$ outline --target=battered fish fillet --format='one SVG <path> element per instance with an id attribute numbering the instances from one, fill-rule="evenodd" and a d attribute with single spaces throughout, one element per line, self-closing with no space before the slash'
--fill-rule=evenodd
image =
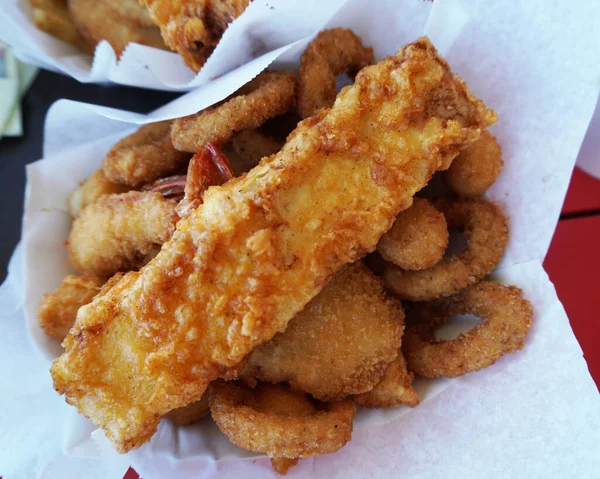
<path id="1" fill-rule="evenodd" d="M 154 259 L 139 271 L 129 273 L 104 296 L 79 309 L 76 323 L 64 342 L 65 353 L 54 362 L 51 370 L 56 390 L 106 433 L 116 449 L 122 453 L 139 446 L 152 436 L 162 415 L 200 399 L 210 381 L 232 372 L 252 349 L 274 337 L 321 290 L 338 269 L 373 250 L 398 213 L 411 205 L 414 193 L 423 187 L 436 170 L 445 169 L 460 150 L 478 139 L 481 130 L 495 121 L 496 115 L 470 94 L 463 81 L 454 76 L 426 37 L 404 47 L 398 54 L 359 72 L 354 85 L 342 89 L 333 107 L 300 123 L 280 152 L 267 158 L 246 175 L 209 189 L 204 196 L 204 204 L 177 223 L 176 231 Z"/>
<path id="2" fill-rule="evenodd" d="M 246 365 L 240 373 L 240 379 L 250 383 L 256 379 L 273 383 L 288 382 L 293 389 L 305 392 L 322 401 L 340 399 L 351 394 L 359 394 L 371 390 L 381 379 L 388 365 L 397 355 L 402 336 L 404 315 L 400 303 L 385 296 L 382 283 L 360 261 L 343 267 L 328 284 L 289 324 L 286 330 L 253 351 Z"/>
<path id="3" fill-rule="evenodd" d="M 186 65 L 196 72 L 200 70 L 216 46 L 227 27 L 234 19 L 240 16 L 251 1 L 248 0 L 140 0 L 148 9 L 151 18 L 160 28 L 163 39 L 167 46 L 181 55 Z"/>

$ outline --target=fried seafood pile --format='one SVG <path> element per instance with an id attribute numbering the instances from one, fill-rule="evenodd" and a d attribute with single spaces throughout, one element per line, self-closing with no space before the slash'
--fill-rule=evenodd
<path id="1" fill-rule="evenodd" d="M 518 288 L 503 286 L 485 279 L 501 259 L 508 236 L 507 219 L 498 206 L 479 196 L 493 183 L 502 166 L 499 146 L 486 129 L 497 117 L 469 91 L 425 37 L 374 65 L 372 53 L 352 31 L 336 29 L 322 32 L 302 55 L 299 76 L 268 70 L 221 103 L 190 116 L 146 126 L 115 144 L 98 170 L 71 195 L 68 203 L 74 219 L 67 246 L 76 275 L 69 275 L 55 292 L 47 294 L 40 305 L 40 325 L 49 335 L 63 341 L 64 352 L 50 369 L 56 390 L 104 431 L 118 452 L 125 453 L 151 439 L 162 417 L 186 425 L 209 414 L 233 444 L 271 457 L 274 469 L 283 474 L 301 458 L 335 452 L 350 440 L 356 405 L 369 408 L 414 407 L 420 402 L 412 384 L 415 375 L 454 377 L 489 366 L 507 353 L 520 349 L 531 324 L 532 309 Z M 455 315 L 469 313 L 481 317 L 483 324 L 454 340 L 436 341 L 435 328 Z M 441 170 L 452 192 L 440 198 L 413 198 Z M 463 231 L 467 248 L 455 255 L 447 254 L 450 231 Z M 347 72 L 355 82 L 335 95 L 335 75 Z"/>

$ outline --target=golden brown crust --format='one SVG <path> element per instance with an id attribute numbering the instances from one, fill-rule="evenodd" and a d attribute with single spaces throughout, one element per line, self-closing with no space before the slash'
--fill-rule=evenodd
<path id="1" fill-rule="evenodd" d="M 353 75 L 366 66 L 373 64 L 374 60 L 373 50 L 364 46 L 360 38 L 351 30 L 343 28 L 336 28 L 320 32 L 317 36 L 307 47 L 301 57 L 298 86 L 298 110 L 302 119 L 314 115 L 320 108 L 328 108 L 332 106 L 336 97 L 336 75 L 347 72 Z"/>
<path id="2" fill-rule="evenodd" d="M 147 255 L 156 251 L 156 247 L 168 240 L 175 229 L 175 224 L 179 218 L 175 210 L 176 202 L 164 198 L 160 193 L 131 191 L 127 193 L 101 196 L 97 201 L 87 206 L 74 221 L 67 245 L 71 262 L 78 272 L 109 276 L 121 271 L 126 271 L 140 267 L 144 263 Z"/>
<path id="3" fill-rule="evenodd" d="M 267 72 L 262 73 L 243 88 L 241 92 L 224 103 L 216 106 L 210 107 L 195 114 L 174 120 L 170 138 L 175 148 L 181 151 L 195 152 L 202 146 L 210 142 L 221 145 L 232 139 L 238 132 L 257 128 L 270 118 L 280 115 L 292 108 L 295 102 L 296 81 L 293 74 L 281 72 Z"/>
<path id="4" fill-rule="evenodd" d="M 416 301 L 425 301 L 453 294 L 480 280 L 491 272 L 499 262 L 503 254 L 508 238 L 508 224 L 507 219 L 498 206 L 485 199 L 452 199 L 442 198 L 435 203 L 438 209 L 443 212 L 450 229 L 462 229 L 466 239 L 467 247 L 465 251 L 457 255 L 444 259 L 431 268 L 418 271 L 408 271 L 389 264 L 385 268 L 383 276 L 387 288 L 401 298 Z"/>
<path id="5" fill-rule="evenodd" d="M 276 457 L 271 459 L 271 463 L 273 468 L 278 474 L 282 475 L 286 475 L 290 468 L 298 464 L 299 459 L 297 458 L 292 459 L 288 458 Z"/>
<path id="6" fill-rule="evenodd" d="M 68 0 L 69 12 L 78 31 L 85 39 L 94 46 L 104 39 L 112 46 L 118 57 L 122 54 L 129 43 L 133 42 L 161 49 L 166 49 L 158 28 L 154 27 L 142 27 L 120 17 L 109 5 L 109 0 Z"/>
<path id="7" fill-rule="evenodd" d="M 106 281 L 106 277 L 88 274 L 78 276 L 74 275 L 68 275 L 57 289 L 50 293 L 46 293 L 40 303 L 38 314 L 39 324 L 46 334 L 60 341 L 64 339 L 75 321 L 79 308 L 88 303 L 100 292 L 101 288 Z"/>
<path id="8" fill-rule="evenodd" d="M 189 154 L 178 151 L 172 146 L 170 132 L 172 121 L 164 121 L 146 125 L 116 143 L 111 149 L 103 161 L 102 168 L 108 180 L 114 183 L 128 185 L 132 187 L 138 187 L 174 173 L 182 169 L 190 158 Z"/>
<path id="9" fill-rule="evenodd" d="M 412 383 L 414 378 L 414 374 L 408 372 L 405 360 L 401 352 L 400 352 L 395 360 L 388 364 L 382 379 L 374 388 L 367 392 L 354 396 L 354 400 L 359 406 L 367 408 L 388 408 L 400 406 L 405 406 L 416 407 L 419 403 L 419 398 L 416 392 L 412 387 Z"/>
<path id="10" fill-rule="evenodd" d="M 166 414 L 164 417 L 170 420 L 174 423 L 182 426 L 191 424 L 196 422 L 208 415 L 210 411 L 208 399 L 208 393 L 205 393 L 202 397 L 202 399 L 189 405 L 175 409 Z"/>
<path id="11" fill-rule="evenodd" d="M 309 399 L 301 394 L 287 391 L 280 386 L 261 384 L 254 390 L 232 382 L 216 381 L 209 387 L 209 398 L 211 414 L 217 425 L 230 441 L 239 446 L 252 451 L 264 453 L 270 457 L 303 458 L 335 452 L 345 445 L 351 439 L 352 423 L 356 410 L 353 401 L 345 400 L 329 403 L 318 403 L 311 407 Z"/>
<path id="12" fill-rule="evenodd" d="M 409 314 L 410 325 L 406 331 L 403 342 L 403 350 L 409 369 L 419 375 L 431 378 L 442 376 L 447 377 L 456 377 L 490 366 L 504 355 L 522 349 L 524 340 L 531 326 L 533 312 L 530 302 L 523 298 L 521 289 L 514 286 L 504 286 L 491 281 L 482 281 L 453 297 L 417 305 Z M 434 330 L 453 316 L 460 314 L 472 314 L 481 318 L 484 323 L 453 340 L 435 341 Z"/>
<path id="13" fill-rule="evenodd" d="M 398 54 L 358 73 L 355 84 L 342 90 L 333 108 L 300 123 L 280 152 L 264 160 L 247 174 L 206 191 L 203 205 L 177 223 L 177 231 L 150 263 L 138 272 L 128 273 L 109 293 L 81 309 L 76 324 L 64 342 L 66 351 L 51 367 L 55 388 L 99 427 L 103 428 L 117 450 L 124 453 L 150 439 L 162 415 L 200 399 L 208 383 L 232 369 L 254 348 L 280 332 L 342 266 L 372 251 L 399 212 L 412 204 L 412 196 L 425 185 L 435 171 L 445 167 L 459 150 L 477 139 L 480 131 L 495 120 L 495 115 L 469 93 L 425 38 L 404 47 Z"/>
<path id="14" fill-rule="evenodd" d="M 477 141 L 461 152 L 453 161 L 450 167 L 444 172 L 443 177 L 447 185 L 459 196 L 470 198 L 475 198 L 484 194 L 495 181 L 500 173 L 503 166 L 501 147 L 493 136 L 486 129 Z"/>
<path id="15" fill-rule="evenodd" d="M 377 245 L 377 250 L 383 258 L 406 270 L 418 270 L 430 268 L 442 260 L 448 244 L 449 234 L 447 224 L 443 214 L 439 211 L 425 199 L 419 198 L 414 198 L 413 205 L 399 214 L 389 231 L 384 234 Z"/>
<path id="16" fill-rule="evenodd" d="M 240 16 L 249 4 L 251 0 L 140 0 L 147 8 L 152 19 L 160 28 L 163 39 L 170 49 L 180 54 L 187 66 L 196 72 L 200 70 L 216 46 L 227 27 L 234 19 Z"/>
<path id="17" fill-rule="evenodd" d="M 70 194 L 67 201 L 69 211 L 72 217 L 77 217 L 83 208 L 94 202 L 102 195 L 122 193 L 129 191 L 131 188 L 125 185 L 110 182 L 102 169 L 98 169 L 92 176 L 82 182 L 79 187 Z"/>
<path id="18" fill-rule="evenodd" d="M 234 137 L 231 143 L 237 154 L 240 159 L 240 166 L 244 165 L 236 174 L 240 174 L 248 171 L 259 163 L 262 158 L 270 156 L 277 153 L 282 147 L 283 143 L 263 134 L 256 130 L 247 130 L 240 133 Z"/>
<path id="19" fill-rule="evenodd" d="M 385 296 L 381 282 L 360 261 L 342 268 L 319 294 L 299 313 L 290 322 L 286 330 L 252 351 L 246 367 L 240 372 L 240 378 L 247 381 L 258 380 L 275 383 L 288 382 L 293 389 L 303 391 L 322 401 L 338 399 L 370 390 L 379 382 L 389 362 L 396 357 L 402 336 L 404 314 L 399 303 Z"/>

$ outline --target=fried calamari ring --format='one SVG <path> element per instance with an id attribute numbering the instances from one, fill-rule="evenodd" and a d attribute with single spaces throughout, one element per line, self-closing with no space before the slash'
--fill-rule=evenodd
<path id="1" fill-rule="evenodd" d="M 195 152 L 203 145 L 210 142 L 221 145 L 232 139 L 239 132 L 259 127 L 268 119 L 282 114 L 292 108 L 295 102 L 296 79 L 294 75 L 290 73 L 270 71 L 262 73 L 239 91 L 237 95 L 222 104 L 210 107 L 195 114 L 174 120 L 171 132 L 172 142 L 175 148 L 181 151 Z"/>
<path id="2" fill-rule="evenodd" d="M 412 325 L 406 329 L 402 347 L 409 369 L 419 375 L 431 378 L 440 377 L 457 377 L 490 366 L 504 355 L 522 349 L 524 340 L 531 326 L 533 312 L 531 304 L 524 298 L 520 289 L 514 286 L 504 286 L 492 281 L 483 281 L 454 296 L 428 303 L 416 305 L 408 315 Z M 436 341 L 434 337 L 435 329 L 452 317 L 460 314 L 472 314 L 481 318 L 484 322 L 467 333 L 453 340 Z"/>
<path id="3" fill-rule="evenodd" d="M 404 314 L 400 304 L 385 295 L 381 281 L 372 274 L 362 262 L 358 261 L 341 269 L 325 287 L 288 325 L 287 329 L 253 350 L 246 365 L 240 372 L 240 378 L 251 384 L 254 379 L 274 383 L 288 382 L 293 389 L 308 393 L 320 400 L 326 401 L 368 391 L 380 381 L 388 364 L 396 357 L 401 340 Z"/>
<path id="4" fill-rule="evenodd" d="M 101 291 L 101 287 L 106 281 L 105 277 L 88 274 L 78 276 L 74 275 L 68 275 L 57 289 L 50 293 L 45 294 L 40 303 L 38 314 L 39 323 L 41 327 L 47 335 L 61 341 L 65 338 L 75 321 L 79 308 L 88 303 Z"/>
<path id="5" fill-rule="evenodd" d="M 377 246 L 377 250 L 385 259 L 406 270 L 419 270 L 429 268 L 441 261 L 448 244 L 449 235 L 446 221 L 443 214 L 439 211 L 425 199 L 419 198 L 414 198 L 413 205 L 399 214 L 391 228 L 382 237 Z"/>
<path id="6" fill-rule="evenodd" d="M 396 359 L 388 365 L 381 381 L 371 391 L 354 396 L 354 401 L 360 406 L 367 408 L 390 408 L 404 405 L 405 406 L 416 407 L 419 403 L 419 398 L 416 392 L 412 387 L 412 383 L 414 379 L 414 374 L 408 372 L 405 359 L 400 351 Z"/>
<path id="7" fill-rule="evenodd" d="M 176 203 L 163 197 L 160 193 L 131 191 L 127 193 L 102 196 L 95 202 L 87 206 L 74 221 L 67 245 L 71 262 L 77 271 L 105 276 L 109 276 L 117 272 L 135 269 L 143 265 L 148 255 L 156 252 L 157 248 L 170 238 L 175 228 L 175 224 L 179 218 L 175 210 Z"/>
<path id="8" fill-rule="evenodd" d="M 132 187 L 138 187 L 174 173 L 183 168 L 190 158 L 189 154 L 176 150 L 172 145 L 170 137 L 170 130 L 172 121 L 163 121 L 143 126 L 133 133 L 122 139 L 114 145 L 103 160 L 102 167 L 107 179 L 114 183 L 128 185 Z"/>
<path id="9" fill-rule="evenodd" d="M 464 232 L 467 245 L 466 250 L 460 254 L 444 259 L 431 268 L 418 271 L 407 271 L 388 264 L 385 269 L 383 276 L 386 287 L 401 298 L 416 301 L 425 301 L 453 294 L 478 281 L 491 272 L 500 261 L 508 239 L 508 230 L 507 219 L 498 206 L 485 199 L 461 199 L 451 200 L 443 197 L 435 203 L 437 209 L 443 212 L 450 229 L 458 229 Z"/>
<path id="10" fill-rule="evenodd" d="M 503 166 L 501 148 L 496 139 L 485 129 L 478 140 L 460 153 L 453 161 L 451 165 L 443 174 L 444 181 L 458 196 L 473 198 L 481 196 L 496 180 Z"/>
<path id="11" fill-rule="evenodd" d="M 303 394 L 290 391 L 281 386 L 259 384 L 254 390 L 234 382 L 218 381 L 212 382 L 209 388 L 209 399 L 211 414 L 217 425 L 232 443 L 251 451 L 263 453 L 272 458 L 280 457 L 293 459 L 310 457 L 319 454 L 333 453 L 341 448 L 350 440 L 352 431 L 352 420 L 356 411 L 354 403 L 348 400 L 329 403 L 318 403 Z"/>
<path id="12" fill-rule="evenodd" d="M 201 399 L 189 405 L 172 410 L 163 417 L 167 418 L 177 425 L 188 425 L 196 422 L 207 415 L 210 412 L 208 400 L 208 393 L 204 393 Z"/>
<path id="13" fill-rule="evenodd" d="M 106 40 L 116 52 L 117 56 L 121 55 L 129 43 L 136 43 L 162 49 L 166 49 L 158 28 L 154 27 L 145 28 L 119 17 L 108 5 L 108 0 L 68 0 L 69 12 L 81 36 L 94 45 L 98 44 L 101 40 Z"/>
<path id="14" fill-rule="evenodd" d="M 99 169 L 89 178 L 83 181 L 78 188 L 73 191 L 69 196 L 67 201 L 68 205 L 68 209 L 72 217 L 76 218 L 84 207 L 96 201 L 102 195 L 123 193 L 129 191 L 131 188 L 125 185 L 114 183 L 108 180 L 103 170 Z"/>
<path id="15" fill-rule="evenodd" d="M 334 104 L 337 94 L 335 76 L 345 72 L 355 74 L 364 67 L 374 62 L 373 49 L 365 47 L 359 37 L 349 29 L 337 28 L 320 32 L 317 36 L 308 46 L 301 57 L 298 85 L 298 111 L 303 119 L 313 115 L 321 108 L 329 108 Z"/>

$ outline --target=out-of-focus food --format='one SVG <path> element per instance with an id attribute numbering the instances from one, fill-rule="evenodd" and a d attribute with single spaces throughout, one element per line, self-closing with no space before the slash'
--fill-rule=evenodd
<path id="1" fill-rule="evenodd" d="M 242 161 L 244 172 L 249 170 L 258 164 L 261 159 L 272 155 L 276 153 L 282 148 L 283 144 L 275 139 L 265 135 L 256 130 L 246 130 L 238 134 L 231 142 L 233 147 Z"/>
<path id="2" fill-rule="evenodd" d="M 63 281 L 56 291 L 45 294 L 40 304 L 38 315 L 39 324 L 46 334 L 60 341 L 67 335 L 76 318 L 77 312 L 81 306 L 90 302 L 100 291 L 102 286 L 106 281 L 105 277 L 88 274 L 82 275 L 68 275 Z"/>
<path id="3" fill-rule="evenodd" d="M 141 27 L 151 28 L 156 28 L 155 24 L 152 20 L 148 11 L 143 5 L 136 0 L 104 0 L 106 4 L 111 12 L 118 18 Z"/>
<path id="4" fill-rule="evenodd" d="M 524 340 L 532 324 L 532 308 L 530 303 L 524 298 L 520 289 L 514 286 L 504 286 L 491 281 L 483 281 L 466 289 L 457 295 L 428 303 L 416 305 L 408 314 L 409 321 L 403 340 L 403 350 L 409 369 L 422 376 L 431 378 L 438 377 L 456 377 L 490 366 L 504 355 L 522 349 Z M 453 340 L 436 341 L 434 335 L 435 329 L 454 316 L 461 314 L 472 314 L 481 318 L 483 322 L 470 331 Z"/>
<path id="5" fill-rule="evenodd" d="M 298 464 L 299 458 L 292 459 L 288 458 L 277 457 L 275 458 L 271 458 L 271 463 L 273 468 L 278 474 L 282 475 L 286 475 L 290 468 Z"/>
<path id="6" fill-rule="evenodd" d="M 209 408 L 208 393 L 205 393 L 200 400 L 191 404 L 171 411 L 164 416 L 166 418 L 170 420 L 175 424 L 185 426 L 196 422 L 209 414 L 210 410 Z"/>
<path id="7" fill-rule="evenodd" d="M 74 218 L 78 216 L 82 209 L 94 202 L 103 195 L 123 193 L 129 191 L 131 188 L 125 185 L 110 182 L 102 169 L 98 169 L 92 176 L 82 182 L 79 187 L 70 194 L 67 201 L 69 212 Z"/>
<path id="8" fill-rule="evenodd" d="M 69 15 L 66 0 L 28 0 L 32 7 L 32 18 L 34 23 L 37 28 L 53 36 L 70 44 L 87 53 L 93 53 L 93 47 L 79 33 Z"/>
<path id="9" fill-rule="evenodd" d="M 147 7 L 152 19 L 160 28 L 164 41 L 170 49 L 180 54 L 187 66 L 196 72 L 200 70 L 216 46 L 227 27 L 234 19 L 240 16 L 249 4 L 251 0 L 181 0 L 177 1 L 165 0 L 139 0 Z"/>
<path id="10" fill-rule="evenodd" d="M 451 295 L 480 280 L 491 272 L 500 261 L 508 239 L 508 226 L 506 217 L 498 206 L 485 199 L 453 199 L 442 198 L 435 203 L 436 208 L 443 213 L 450 229 L 463 231 L 467 245 L 466 250 L 459 254 L 444 259 L 431 268 L 417 271 L 402 270 L 396 266 L 388 264 L 383 275 L 386 287 L 401 298 L 416 301 L 424 301 Z"/>
<path id="11" fill-rule="evenodd" d="M 246 365 L 240 374 L 240 378 L 250 383 L 255 379 L 272 383 L 288 382 L 293 389 L 306 392 L 323 401 L 338 399 L 370 390 L 380 381 L 387 366 L 396 356 L 401 340 L 404 314 L 399 303 L 385 296 L 381 282 L 360 261 L 341 269 L 321 292 L 299 313 L 291 320 L 286 330 L 253 351 Z"/>
<path id="12" fill-rule="evenodd" d="M 301 393 L 290 391 L 281 386 L 260 383 L 254 390 L 236 383 L 219 380 L 212 383 L 209 389 L 209 398 L 211 414 L 219 428 L 234 444 L 251 451 L 263 453 L 272 458 L 305 458 L 320 454 L 327 454 L 339 450 L 350 440 L 352 432 L 352 420 L 356 411 L 354 403 L 348 399 L 329 403 L 323 403 L 311 400 L 308 396 Z"/>
<path id="13" fill-rule="evenodd" d="M 71 262 L 78 272 L 95 274 L 108 277 L 117 272 L 136 269 L 145 263 L 145 257 L 170 238 L 175 228 L 175 224 L 179 218 L 175 210 L 176 203 L 172 200 L 164 198 L 160 193 L 131 191 L 127 193 L 101 196 L 97 201 L 87 206 L 74 221 L 68 242 L 68 249 Z"/>
<path id="14" fill-rule="evenodd" d="M 501 147 L 493 136 L 486 129 L 476 142 L 461 152 L 453 161 L 450 167 L 443 174 L 444 182 L 459 196 L 470 198 L 480 197 L 496 180 L 503 166 Z"/>
<path id="15" fill-rule="evenodd" d="M 125 0 L 68 0 L 69 13 L 78 31 L 88 42 L 94 46 L 103 40 L 107 40 L 119 57 L 130 42 L 136 43 L 162 49 L 166 48 L 157 27 L 142 26 L 125 18 L 116 12 L 117 5 Z M 132 2 L 134 0 L 126 0 Z"/>
<path id="16" fill-rule="evenodd" d="M 383 258 L 406 270 L 418 270 L 430 268 L 442 260 L 448 244 L 449 235 L 447 223 L 443 214 L 425 199 L 416 197 L 412 206 L 399 214 L 389 231 L 384 234 L 377 245 L 377 250 Z"/>
<path id="17" fill-rule="evenodd" d="M 356 76 L 355 84 L 343 89 L 332 108 L 300 123 L 281 151 L 261 163 L 247 174 L 205 192 L 203 204 L 177 223 L 176 231 L 154 259 L 138 272 L 130 272 L 103 297 L 81 308 L 76 322 L 64 343 L 66 352 L 54 362 L 51 370 L 56 390 L 105 432 L 120 453 L 139 446 L 152 436 L 162 415 L 200 399 L 211 380 L 230 374 L 254 348 L 285 329 L 289 321 L 310 302 L 343 265 L 354 261 L 375 248 L 380 236 L 388 230 L 398 213 L 412 204 L 412 196 L 426 184 L 436 170 L 445 169 L 460 150 L 477 139 L 481 130 L 495 121 L 496 115 L 470 94 L 463 81 L 452 75 L 449 67 L 424 37 L 402 48 L 397 54 L 363 70 Z M 347 411 L 348 407 L 335 403 L 330 406 L 337 417 L 338 408 Z M 300 457 L 291 451 L 274 457 Z"/>
<path id="18" fill-rule="evenodd" d="M 116 143 L 103 160 L 102 167 L 107 179 L 113 183 L 128 185 L 132 187 L 139 187 L 174 173 L 184 168 L 190 158 L 189 154 L 177 150 L 171 145 L 170 132 L 172 121 L 164 121 L 146 125 Z"/>
<path id="19" fill-rule="evenodd" d="M 254 129 L 260 126 L 268 119 L 283 114 L 295 105 L 296 80 L 294 74 L 274 71 L 268 71 L 262 73 L 239 91 L 231 98 L 223 103 L 206 109 L 192 115 L 177 119 L 173 123 L 171 137 L 174 147 L 182 151 L 194 152 L 207 143 L 211 142 L 221 146 L 230 140 L 241 131 Z"/>
<path id="20" fill-rule="evenodd" d="M 316 113 L 319 109 L 331 107 L 336 99 L 336 75 L 347 72 L 353 76 L 364 67 L 374 62 L 373 50 L 364 46 L 360 38 L 352 30 L 341 28 L 322 31 L 310 44 L 301 57 L 298 85 L 298 110 L 302 118 L 306 118 Z"/>
<path id="21" fill-rule="evenodd" d="M 381 380 L 374 388 L 367 392 L 354 396 L 354 401 L 360 406 L 367 408 L 388 408 L 402 406 L 416 407 L 419 403 L 419 398 L 412 386 L 414 378 L 414 374 L 407 371 L 406 362 L 401 352 L 400 352 L 395 360 L 389 363 Z"/>

